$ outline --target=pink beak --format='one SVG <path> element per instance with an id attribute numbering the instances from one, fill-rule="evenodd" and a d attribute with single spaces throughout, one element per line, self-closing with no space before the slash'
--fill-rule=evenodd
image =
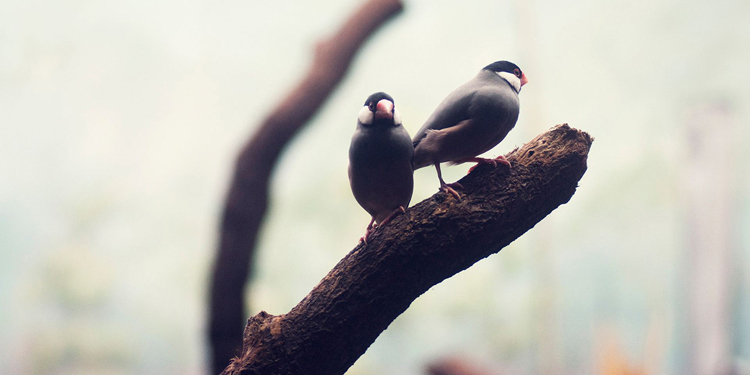
<path id="1" fill-rule="evenodd" d="M 528 84 L 528 80 L 525 75 L 525 74 L 522 74 L 522 78 L 521 76 L 520 81 L 521 86 L 524 86 L 527 82 Z"/>
<path id="2" fill-rule="evenodd" d="M 391 119 L 393 118 L 393 103 L 386 99 L 382 99 L 377 103 L 375 115 L 374 114 L 375 119 L 380 119 L 384 118 Z"/>

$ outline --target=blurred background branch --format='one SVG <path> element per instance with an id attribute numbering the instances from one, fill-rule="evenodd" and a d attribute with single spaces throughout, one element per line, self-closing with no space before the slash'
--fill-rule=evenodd
<path id="1" fill-rule="evenodd" d="M 402 10 L 402 3 L 398 0 L 369 0 L 356 10 L 340 29 L 332 37 L 317 44 L 314 59 L 307 75 L 271 113 L 264 121 L 238 156 L 233 179 L 226 200 L 222 217 L 219 246 L 211 277 L 209 322 L 212 371 L 217 374 L 227 365 L 230 358 L 237 354 L 242 342 L 242 329 L 247 315 L 244 309 L 245 286 L 248 280 L 258 235 L 268 204 L 269 179 L 283 149 L 324 103 L 346 73 L 353 57 L 370 35 L 388 20 Z"/>

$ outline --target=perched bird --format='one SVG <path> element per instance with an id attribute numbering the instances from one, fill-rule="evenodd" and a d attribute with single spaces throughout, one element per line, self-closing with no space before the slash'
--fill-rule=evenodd
<path id="1" fill-rule="evenodd" d="M 379 92 L 369 96 L 359 113 L 357 127 L 352 139 L 349 151 L 349 165 L 348 172 L 351 189 L 356 200 L 372 217 L 362 241 L 366 242 L 368 237 L 376 228 L 384 225 L 394 216 L 405 211 L 410 201 L 413 190 L 413 161 L 414 151 L 409 134 L 403 126 L 399 113 L 396 109 L 393 98 L 385 93 Z"/>
<path id="2" fill-rule="evenodd" d="M 477 156 L 491 149 L 503 140 L 516 123 L 519 113 L 519 100 L 518 95 L 522 87 L 529 81 L 518 66 L 508 61 L 498 61 L 484 67 L 474 78 L 457 88 L 444 99 L 413 138 L 413 145 L 415 149 L 414 162 L 415 170 L 430 165 L 435 165 L 440 183 L 440 189 L 448 192 L 460 199 L 459 195 L 452 187 L 462 187 L 458 183 L 446 184 L 442 178 L 440 163 L 449 162 L 456 164 L 467 162 L 487 163 L 495 165 L 499 162 L 510 166 L 509 162 L 502 156 L 492 159 L 478 158 Z"/>

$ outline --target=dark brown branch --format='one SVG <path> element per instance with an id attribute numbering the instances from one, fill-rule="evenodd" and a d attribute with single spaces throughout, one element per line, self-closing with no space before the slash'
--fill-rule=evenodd
<path id="1" fill-rule="evenodd" d="M 242 354 L 225 369 L 224 374 L 343 374 L 389 324 L 409 306 L 414 299 L 441 281 L 467 268 L 479 260 L 497 252 L 527 231 L 560 205 L 569 201 L 586 169 L 587 154 L 593 139 L 587 134 L 564 125 L 557 126 L 506 156 L 513 168 L 481 166 L 460 181 L 463 186 L 461 202 L 444 193 L 438 193 L 414 206 L 375 233 L 366 245 L 358 245 L 295 307 L 287 314 L 275 316 L 262 312 L 250 319 L 245 330 Z"/>
<path id="2" fill-rule="evenodd" d="M 332 37 L 316 45 L 314 60 L 307 75 L 263 122 L 237 159 L 234 177 L 227 197 L 222 217 L 221 232 L 218 254 L 212 272 L 209 319 L 211 358 L 213 373 L 218 373 L 229 363 L 229 359 L 238 354 L 242 343 L 242 329 L 246 315 L 243 310 L 245 285 L 247 281 L 258 232 L 267 207 L 269 179 L 281 152 L 291 139 L 307 122 L 321 106 L 344 76 L 355 54 L 369 36 L 388 20 L 402 10 L 402 3 L 398 0 L 371 0 L 364 3 Z"/>

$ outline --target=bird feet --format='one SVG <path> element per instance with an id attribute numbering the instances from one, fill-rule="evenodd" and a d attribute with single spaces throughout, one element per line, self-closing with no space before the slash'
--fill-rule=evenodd
<path id="1" fill-rule="evenodd" d="M 440 183 L 440 190 L 448 193 L 452 195 L 459 201 L 461 200 L 459 193 L 454 190 L 453 187 L 457 187 L 458 188 L 463 189 L 463 187 L 460 183 L 456 182 L 451 184 L 448 184 L 443 180 L 439 162 L 435 163 L 438 179 Z"/>
<path id="2" fill-rule="evenodd" d="M 402 206 L 400 206 L 396 209 L 383 220 L 379 223 L 373 224 L 375 220 L 374 216 L 368 225 L 366 232 L 364 236 L 360 238 L 360 242 L 367 244 L 367 240 L 369 236 L 373 233 L 379 228 L 386 224 L 390 221 L 396 216 L 400 214 L 405 213 L 405 208 Z"/>
<path id="3" fill-rule="evenodd" d="M 370 235 L 374 232 L 376 228 L 368 228 L 366 231 L 365 235 L 362 237 L 360 237 L 359 242 L 362 243 L 367 244 L 367 240 Z"/>
<path id="4" fill-rule="evenodd" d="M 494 160 L 509 167 L 511 167 L 511 163 L 502 155 L 498 155 Z"/>
<path id="5" fill-rule="evenodd" d="M 441 184 L 440 190 L 450 194 L 453 195 L 459 202 L 461 199 L 459 194 L 455 189 L 454 191 L 454 187 L 461 189 L 463 189 L 463 187 L 460 183 L 456 182 L 455 183 L 447 184 L 445 183 Z"/>
<path id="6" fill-rule="evenodd" d="M 365 235 L 359 239 L 359 242 L 363 242 L 367 245 L 367 238 L 374 232 L 377 227 L 374 223 L 375 219 L 373 216 L 367 227 Z"/>
<path id="7" fill-rule="evenodd" d="M 405 213 L 405 208 L 402 206 L 400 206 L 394 210 L 391 214 L 384 219 L 384 220 L 377 224 L 377 227 L 381 227 L 386 224 L 393 218 L 398 215 L 401 214 Z"/>
<path id="8" fill-rule="evenodd" d="M 472 172 L 476 168 L 480 165 L 485 164 L 491 164 L 495 169 L 498 163 L 506 165 L 511 168 L 511 164 L 502 154 L 494 159 L 480 158 L 477 157 L 466 160 L 472 162 L 476 162 L 477 164 L 471 167 L 467 173 L 468 174 Z"/>

